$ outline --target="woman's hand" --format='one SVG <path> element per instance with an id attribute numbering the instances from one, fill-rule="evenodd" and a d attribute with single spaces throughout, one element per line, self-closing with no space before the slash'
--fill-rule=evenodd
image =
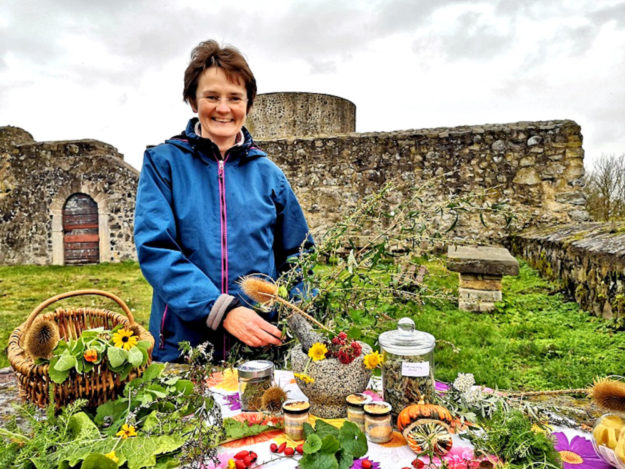
<path id="1" fill-rule="evenodd" d="M 227 315 L 223 322 L 224 328 L 231 334 L 247 345 L 255 347 L 270 345 L 281 345 L 281 331 L 277 327 L 261 318 L 255 311 L 246 307 L 240 306 L 231 310 Z"/>

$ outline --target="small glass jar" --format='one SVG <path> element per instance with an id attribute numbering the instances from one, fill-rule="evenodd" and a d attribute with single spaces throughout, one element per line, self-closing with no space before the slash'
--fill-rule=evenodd
<path id="1" fill-rule="evenodd" d="M 392 406 L 387 402 L 379 401 L 365 404 L 363 408 L 364 412 L 364 419 L 365 433 L 367 437 L 371 442 L 379 444 L 386 443 L 392 439 L 393 431 L 391 420 L 391 414 Z"/>
<path id="2" fill-rule="evenodd" d="M 379 341 L 382 352 L 382 375 L 384 400 L 391 404 L 393 410 L 392 415 L 395 423 L 400 410 L 412 403 L 417 403 L 422 399 L 427 402 L 432 402 L 435 390 L 434 371 L 434 356 L 435 338 L 431 334 L 416 330 L 414 322 L 411 318 L 403 318 L 398 321 L 397 329 L 382 333 L 379 337 Z"/>
<path id="3" fill-rule="evenodd" d="M 297 441 L 305 439 L 304 430 L 304 425 L 308 420 L 309 410 L 310 406 L 309 402 L 301 400 L 292 400 L 294 399 L 283 402 L 282 409 L 284 413 L 284 429 L 287 436 L 293 440 Z"/>
<path id="4" fill-rule="evenodd" d="M 347 420 L 354 423 L 364 432 L 364 413 L 363 406 L 371 402 L 372 400 L 371 396 L 361 393 L 357 393 L 355 394 L 351 394 L 346 397 L 347 407 Z"/>
<path id="5" fill-rule="evenodd" d="M 241 403 L 241 409 L 244 411 L 256 411 L 260 410 L 262 397 L 263 393 L 273 385 L 274 364 L 270 361 L 264 360 L 249 361 L 241 365 L 238 369 L 238 375 L 239 395 Z"/>

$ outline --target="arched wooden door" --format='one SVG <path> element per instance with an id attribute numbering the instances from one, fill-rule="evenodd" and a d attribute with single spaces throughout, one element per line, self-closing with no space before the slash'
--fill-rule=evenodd
<path id="1" fill-rule="evenodd" d="M 70 196 L 64 205 L 63 212 L 64 254 L 64 264 L 87 264 L 99 262 L 98 206 L 96 202 L 86 194 L 77 193 Z"/>

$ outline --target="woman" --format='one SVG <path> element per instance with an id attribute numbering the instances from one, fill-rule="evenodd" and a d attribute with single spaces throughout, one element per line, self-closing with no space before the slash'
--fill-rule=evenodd
<path id="1" fill-rule="evenodd" d="M 302 210 L 284 174 L 254 143 L 244 124 L 256 94 L 255 78 L 239 51 L 231 47 L 222 48 L 214 41 L 201 42 L 192 52 L 191 60 L 185 72 L 183 97 L 197 116 L 189 121 L 184 133 L 146 151 L 138 188 L 135 218 L 135 241 L 142 272 L 154 289 L 149 330 L 157 340 L 153 356 L 157 361 L 174 361 L 179 358 L 178 341 L 189 341 L 193 346 L 208 340 L 215 346 L 213 360 L 225 360 L 229 349 L 236 340 L 253 347 L 281 344 L 281 330 L 247 306 L 252 303 L 240 291 L 236 281 L 247 274 L 258 272 L 276 278 L 288 267 L 287 258 L 313 245 Z"/>

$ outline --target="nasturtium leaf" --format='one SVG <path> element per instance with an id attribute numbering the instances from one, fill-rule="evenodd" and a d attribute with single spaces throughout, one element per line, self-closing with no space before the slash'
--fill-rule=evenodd
<path id="1" fill-rule="evenodd" d="M 102 404 L 97 407 L 96 414 L 94 420 L 96 424 L 102 426 L 104 423 L 106 416 L 112 421 L 116 419 L 114 418 L 119 415 L 126 410 L 128 406 L 128 402 L 125 400 L 112 400 L 114 401 L 109 401 Z"/>
<path id="2" fill-rule="evenodd" d="M 143 354 L 140 349 L 139 349 L 135 346 L 128 351 L 128 359 L 129 363 L 135 367 L 139 367 L 141 364 L 143 360 Z"/>
<path id="3" fill-rule="evenodd" d="M 81 466 L 81 469 L 118 469 L 118 464 L 108 457 L 101 453 L 92 453 L 85 458 Z"/>
<path id="4" fill-rule="evenodd" d="M 309 423 L 305 422 L 303 426 L 304 430 L 304 435 L 306 439 L 309 435 L 316 433 L 314 429 Z"/>
<path id="5" fill-rule="evenodd" d="M 77 359 L 75 365 L 75 369 L 77 373 L 82 374 L 84 369 L 84 363 L 82 359 Z"/>
<path id="6" fill-rule="evenodd" d="M 152 363 L 144 372 L 141 379 L 142 382 L 146 382 L 151 381 L 161 375 L 165 367 L 165 364 L 159 363 Z M 142 342 L 140 341 L 137 347 Z"/>
<path id="7" fill-rule="evenodd" d="M 317 420 L 315 423 L 315 433 L 322 439 L 327 435 L 331 435 L 338 438 L 339 430 L 334 426 L 322 420 Z"/>
<path id="8" fill-rule="evenodd" d="M 154 383 L 152 384 L 151 384 L 146 387 L 146 391 L 147 391 L 152 394 L 156 397 L 161 398 L 163 398 L 167 396 L 167 392 L 166 388 L 160 385 Z"/>
<path id="9" fill-rule="evenodd" d="M 339 469 L 350 469 L 352 465 L 354 460 L 354 456 L 348 451 L 342 449 L 336 453 L 337 461 L 338 459 Z"/>
<path id="10" fill-rule="evenodd" d="M 151 429 L 156 428 L 159 426 L 159 420 L 157 416 L 157 412 L 156 411 L 152 411 L 151 413 L 146 416 L 142 426 L 142 431 L 149 432 Z"/>
<path id="11" fill-rule="evenodd" d="M 68 429 L 74 440 L 95 439 L 100 438 L 100 433 L 96 425 L 85 412 L 78 412 L 70 417 L 68 424 Z"/>
<path id="12" fill-rule="evenodd" d="M 65 350 L 61 355 L 56 363 L 55 362 L 54 369 L 61 372 L 67 371 L 75 367 L 76 363 L 76 358 L 71 354 L 69 350 Z"/>
<path id="13" fill-rule="evenodd" d="M 127 359 L 128 355 L 126 351 L 120 348 L 116 347 L 109 347 L 107 350 L 107 357 L 111 368 L 117 368 L 124 364 Z"/>
<path id="14" fill-rule="evenodd" d="M 305 454 L 312 454 L 316 452 L 320 449 L 322 445 L 322 441 L 320 437 L 313 433 L 308 436 L 305 441 L 303 445 L 303 449 Z"/>
<path id="15" fill-rule="evenodd" d="M 328 453 L 335 454 L 339 449 L 340 445 L 338 439 L 334 435 L 328 434 L 321 438 L 322 445 L 318 452 Z"/>
<path id="16" fill-rule="evenodd" d="M 300 469 L 338 469 L 338 463 L 336 458 L 334 454 L 324 453 L 315 453 L 313 454 L 306 454 L 300 459 L 299 464 Z"/>
<path id="17" fill-rule="evenodd" d="M 342 449 L 350 453 L 357 458 L 364 456 L 368 450 L 368 446 L 366 438 L 363 432 L 359 429 L 357 425 L 349 421 L 345 421 L 339 432 L 338 440 Z"/>
<path id="18" fill-rule="evenodd" d="M 147 351 L 151 344 L 150 341 L 144 340 L 142 340 L 137 342 L 136 347 Z"/>
<path id="19" fill-rule="evenodd" d="M 51 380 L 57 384 L 61 384 L 68 378 L 69 374 L 69 370 L 63 371 L 57 371 L 53 364 L 59 360 L 56 358 L 52 358 L 48 371 L 49 376 Z"/>
<path id="20" fill-rule="evenodd" d="M 180 393 L 186 396 L 192 394 L 194 391 L 194 386 L 192 382 L 188 380 L 178 380 L 175 384 L 175 389 Z"/>

